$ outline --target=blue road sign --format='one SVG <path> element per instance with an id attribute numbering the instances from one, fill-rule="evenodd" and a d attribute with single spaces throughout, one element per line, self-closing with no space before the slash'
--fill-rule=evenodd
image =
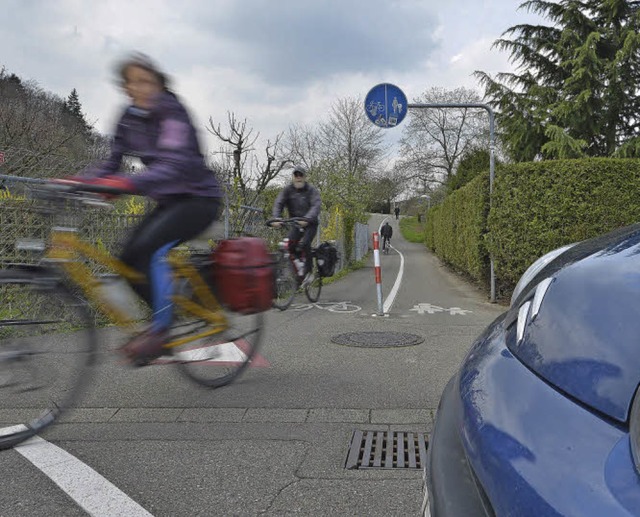
<path id="1" fill-rule="evenodd" d="M 368 117 L 375 125 L 385 128 L 389 128 L 397 126 L 405 118 L 407 111 L 407 98 L 400 88 L 392 84 L 386 83 L 382 83 L 375 86 L 370 90 L 365 99 L 365 110 Z"/>

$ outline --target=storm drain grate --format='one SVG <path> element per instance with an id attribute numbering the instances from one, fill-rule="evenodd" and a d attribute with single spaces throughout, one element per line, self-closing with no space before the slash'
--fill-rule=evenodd
<path id="1" fill-rule="evenodd" d="M 345 465 L 345 469 L 421 469 L 425 466 L 428 443 L 425 433 L 417 432 L 377 431 L 365 431 L 355 430 L 352 437 Z"/>

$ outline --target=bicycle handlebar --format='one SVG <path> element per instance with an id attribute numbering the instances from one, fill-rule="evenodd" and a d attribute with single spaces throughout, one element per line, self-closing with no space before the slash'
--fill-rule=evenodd
<path id="1" fill-rule="evenodd" d="M 265 223 L 267 226 L 271 226 L 271 224 L 277 222 L 281 223 L 285 225 L 289 225 L 296 224 L 300 222 L 308 221 L 308 219 L 303 217 L 295 217 L 286 219 L 277 218 L 273 218 L 266 221 Z"/>
<path id="2" fill-rule="evenodd" d="M 97 185 L 82 181 L 59 179 L 54 180 L 50 179 L 40 178 L 21 177 L 17 176 L 0 174 L 0 182 L 7 181 L 11 183 L 16 183 L 35 184 L 39 190 L 47 190 L 51 192 L 69 193 L 78 192 L 87 192 L 101 194 L 121 195 L 132 194 L 129 190 L 101 185 Z"/>
<path id="3" fill-rule="evenodd" d="M 70 180 L 49 181 L 43 185 L 45 189 L 55 192 L 66 193 L 82 192 L 113 195 L 129 195 L 133 194 L 130 190 L 118 188 L 110 186 L 88 183 Z"/>

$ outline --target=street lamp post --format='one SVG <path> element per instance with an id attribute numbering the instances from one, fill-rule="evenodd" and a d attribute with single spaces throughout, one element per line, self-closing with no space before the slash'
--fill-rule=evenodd
<path id="1" fill-rule="evenodd" d="M 429 195 L 424 194 L 419 197 L 422 199 L 426 199 L 427 205 L 425 213 L 425 222 L 427 218 L 427 213 L 430 209 L 430 205 L 431 199 Z"/>
<path id="2" fill-rule="evenodd" d="M 492 197 L 494 177 L 495 161 L 494 153 L 495 151 L 494 121 L 495 117 L 492 109 L 488 104 L 474 103 L 418 103 L 416 104 L 408 103 L 406 108 L 413 109 L 422 109 L 433 108 L 437 109 L 448 108 L 478 108 L 486 110 L 489 116 L 490 142 L 490 172 L 489 193 L 490 207 L 492 202 Z M 495 271 L 493 258 L 490 254 L 490 291 L 491 289 L 490 300 L 492 303 L 496 303 L 495 280 Z"/>

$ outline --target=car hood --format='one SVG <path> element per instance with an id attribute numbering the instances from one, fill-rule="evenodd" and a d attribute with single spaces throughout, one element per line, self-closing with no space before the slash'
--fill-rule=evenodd
<path id="1" fill-rule="evenodd" d="M 640 231 L 635 230 L 611 239 L 597 241 L 606 244 L 595 251 L 593 244 L 581 247 L 582 253 L 573 253 L 573 260 L 560 260 L 550 266 L 538 279 L 553 277 L 536 315 L 526 306 L 535 292 L 535 284 L 511 311 L 520 321 L 524 330 L 519 340 L 515 323 L 510 327 L 508 339 L 510 350 L 532 370 L 545 380 L 576 400 L 621 422 L 627 421 L 633 396 L 640 381 Z"/>

